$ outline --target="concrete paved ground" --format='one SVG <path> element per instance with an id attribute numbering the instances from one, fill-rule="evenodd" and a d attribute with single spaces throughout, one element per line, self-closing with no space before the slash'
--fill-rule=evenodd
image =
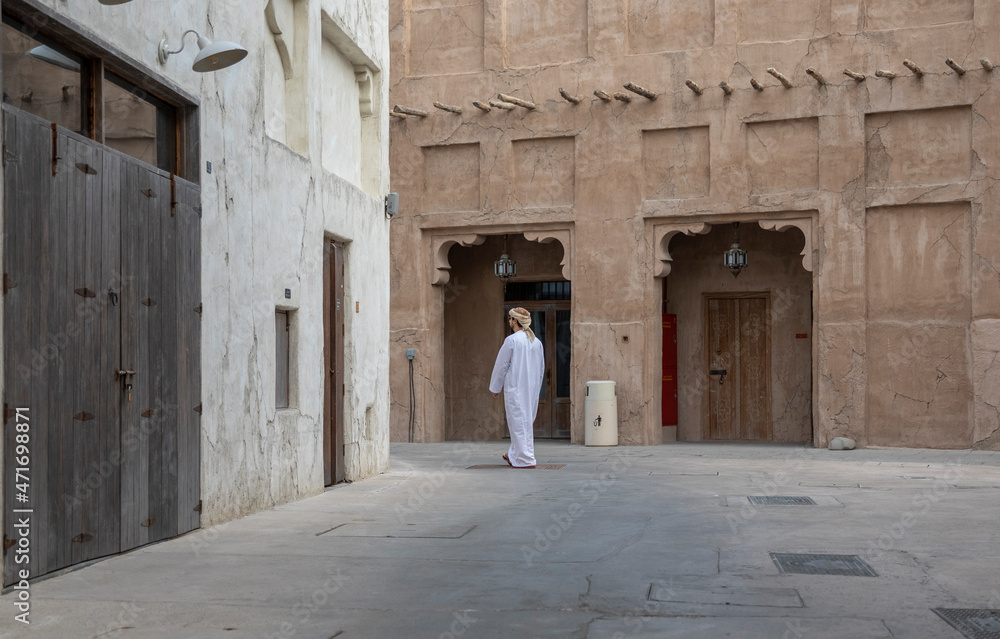
<path id="1" fill-rule="evenodd" d="M 798 447 L 736 444 L 677 444 L 655 447 L 592 448 L 540 442 L 537 447 L 539 463 L 566 464 L 561 470 L 466 469 L 473 464 L 500 464 L 505 444 L 392 445 L 392 469 L 379 477 L 331 489 L 324 494 L 97 563 L 32 585 L 31 627 L 14 622 L 14 594 L 0 596 L 0 637 L 243 638 L 444 638 L 575 637 L 593 639 L 654 637 L 899 638 L 961 638 L 961 634 L 932 612 L 932 608 L 1000 608 L 1000 453 L 888 449 L 835 452 Z M 879 574 L 875 577 L 780 573 L 769 553 L 859 554 Z M 747 496 L 811 496 L 817 505 L 752 506 Z"/>

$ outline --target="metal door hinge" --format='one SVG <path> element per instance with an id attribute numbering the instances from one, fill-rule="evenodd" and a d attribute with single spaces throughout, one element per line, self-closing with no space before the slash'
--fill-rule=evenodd
<path id="1" fill-rule="evenodd" d="M 4 295 L 8 294 L 9 290 L 17 287 L 17 285 L 14 281 L 10 279 L 6 271 L 3 275 L 3 293 Z"/>
<path id="2" fill-rule="evenodd" d="M 150 527 L 156 523 L 156 518 L 148 518 L 147 520 L 143 521 L 140 525 L 143 527 Z"/>
<path id="3" fill-rule="evenodd" d="M 199 500 L 198 504 L 197 505 L 193 510 L 200 513 L 202 512 L 203 504 L 202 500 Z"/>
<path id="4" fill-rule="evenodd" d="M 8 423 L 9 419 L 15 416 L 15 412 L 13 408 L 9 406 L 9 404 L 5 402 L 3 405 L 3 420 L 4 424 Z"/>
<path id="5" fill-rule="evenodd" d="M 58 126 L 55 122 L 51 124 L 52 140 L 52 176 L 54 177 L 57 175 L 58 163 L 62 158 L 58 156 Z"/>
<path id="6" fill-rule="evenodd" d="M 170 198 L 171 196 L 170 213 L 171 217 L 174 217 L 177 203 L 176 196 L 176 188 L 175 175 L 171 173 L 170 176 Z"/>
<path id="7" fill-rule="evenodd" d="M 72 538 L 71 541 L 74 543 L 85 543 L 90 541 L 94 539 L 94 535 L 86 533 L 80 533 Z"/>

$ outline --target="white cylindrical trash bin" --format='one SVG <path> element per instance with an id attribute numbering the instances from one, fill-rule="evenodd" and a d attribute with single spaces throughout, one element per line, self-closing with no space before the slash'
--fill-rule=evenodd
<path id="1" fill-rule="evenodd" d="M 588 381 L 587 386 L 587 395 L 585 401 L 585 446 L 618 446 L 618 438 L 617 400 L 614 381 Z"/>

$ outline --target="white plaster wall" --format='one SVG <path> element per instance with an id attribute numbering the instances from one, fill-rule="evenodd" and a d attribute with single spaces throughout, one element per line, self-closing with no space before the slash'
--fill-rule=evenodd
<path id="1" fill-rule="evenodd" d="M 266 64 L 273 42 L 263 14 L 266 0 L 155 3 L 139 0 L 123 5 L 44 0 L 47 5 L 201 99 L 202 220 L 202 469 L 203 525 L 210 525 L 323 490 L 322 429 L 323 380 L 323 238 L 336 237 L 347 246 L 346 477 L 356 481 L 388 467 L 388 306 L 389 222 L 384 218 L 382 198 L 388 189 L 388 117 L 387 113 L 388 29 L 387 0 L 308 0 L 308 52 L 305 63 L 309 77 L 320 78 L 322 45 L 321 16 L 337 25 L 373 69 L 375 110 L 365 142 L 378 148 L 364 151 L 374 195 L 360 190 L 356 174 L 338 175 L 323 169 L 322 130 L 357 137 L 358 120 L 324 121 L 318 82 L 305 83 L 308 159 L 265 134 L 265 122 L 277 101 L 265 105 Z M 157 43 L 165 36 L 176 49 L 179 35 L 190 27 L 213 39 L 237 41 L 251 51 L 247 59 L 231 69 L 203 75 L 189 69 L 197 50 L 191 35 L 186 50 L 159 66 L 156 57 Z M 275 307 L 292 310 L 292 395 L 289 409 L 275 410 Z M 340 93 L 358 95 L 353 74 L 339 74 Z M 266 128 L 274 134 L 285 129 L 273 123 Z M 213 174 L 205 172 L 205 161 L 213 162 Z M 361 155 L 356 145 L 347 152 Z M 361 166 L 360 156 L 349 165 Z"/>
<path id="2" fill-rule="evenodd" d="M 322 122 L 321 140 L 322 146 L 322 164 L 325 169 L 342 177 L 357 186 L 361 186 L 361 117 L 359 109 L 359 94 L 353 64 L 332 42 L 323 37 L 321 50 L 322 76 L 321 86 Z"/>

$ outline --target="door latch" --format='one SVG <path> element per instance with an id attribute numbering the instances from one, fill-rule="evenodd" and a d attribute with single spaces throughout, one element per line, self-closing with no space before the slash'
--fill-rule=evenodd
<path id="1" fill-rule="evenodd" d="M 727 374 L 727 370 L 716 370 L 712 369 L 709 374 L 712 376 L 716 375 L 720 376 L 719 382 L 721 386 L 722 385 Z"/>
<path id="2" fill-rule="evenodd" d="M 136 375 L 136 371 L 121 369 L 115 372 L 115 380 L 121 380 L 123 384 L 124 390 L 127 394 L 127 401 L 132 402 L 132 393 L 133 385 L 130 378 Z"/>

